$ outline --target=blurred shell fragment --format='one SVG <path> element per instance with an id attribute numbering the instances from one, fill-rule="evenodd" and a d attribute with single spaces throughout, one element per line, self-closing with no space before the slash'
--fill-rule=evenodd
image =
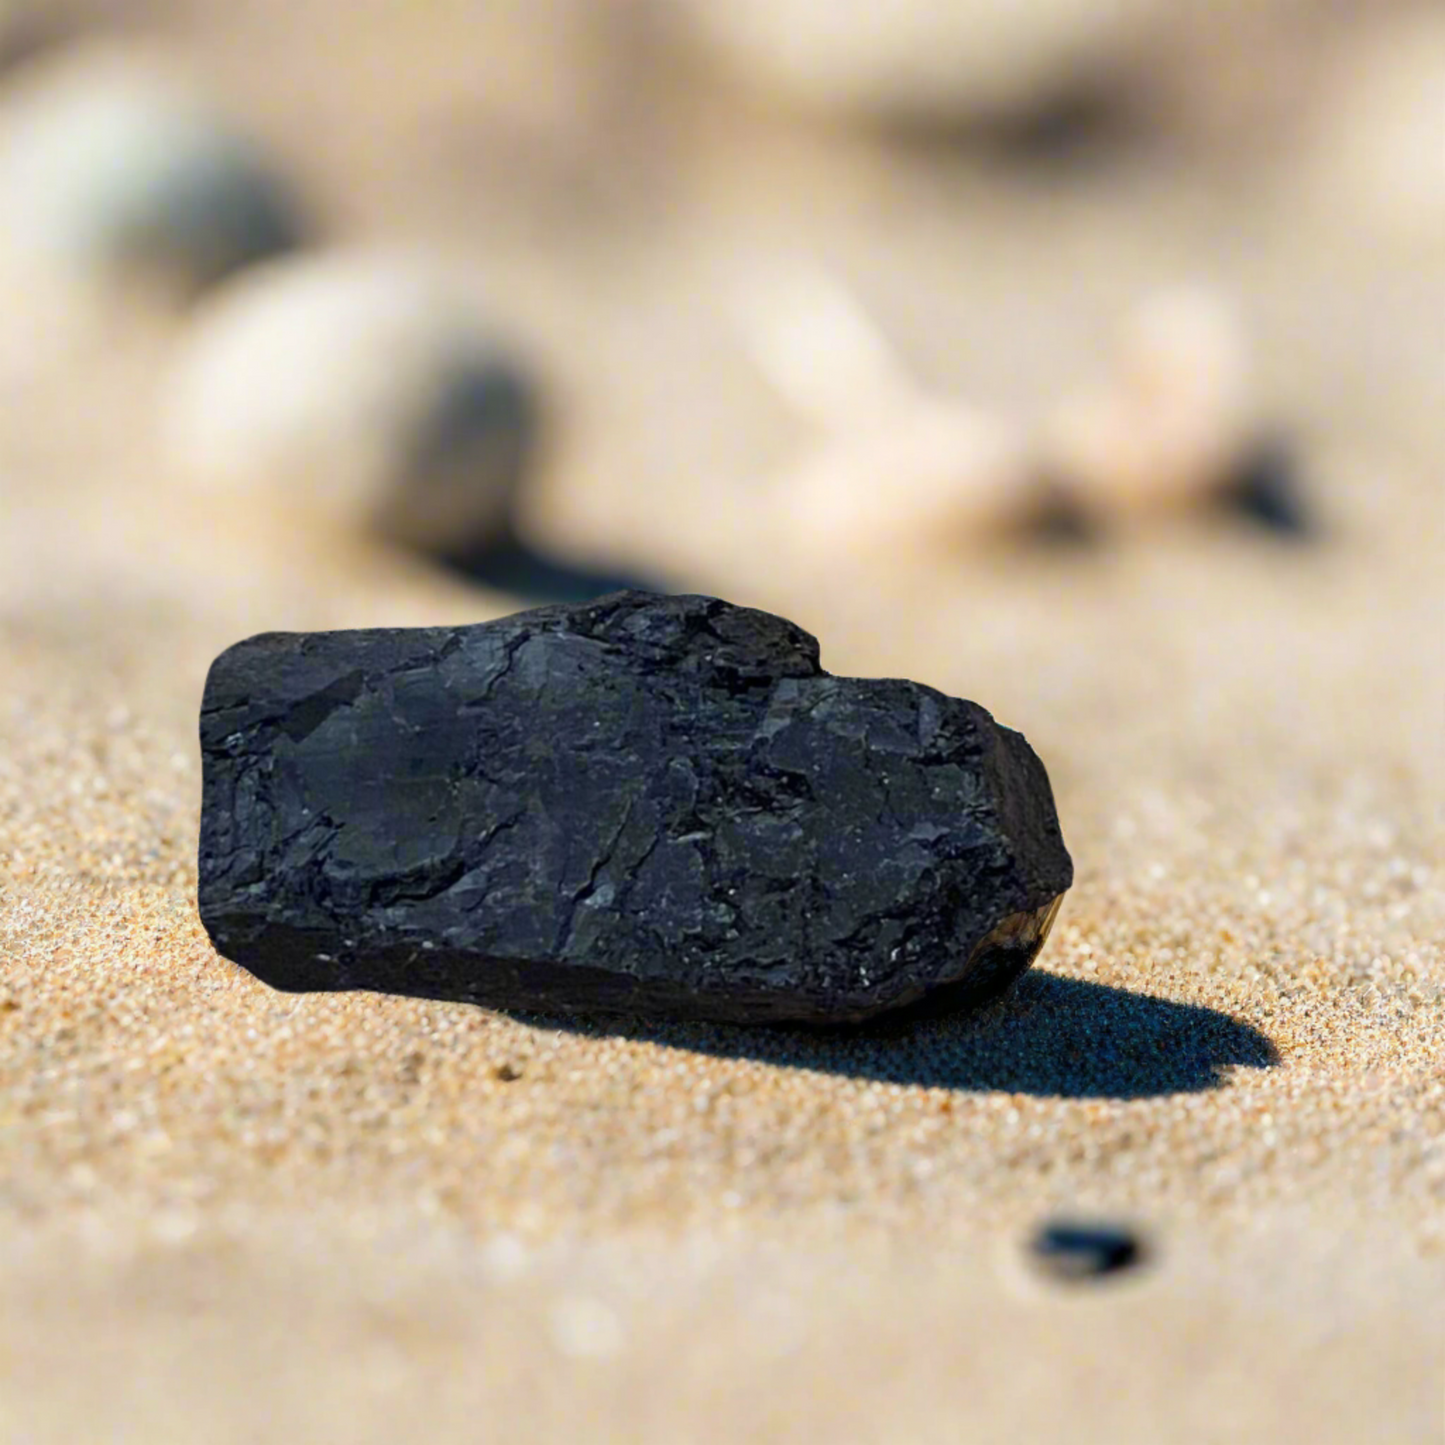
<path id="1" fill-rule="evenodd" d="M 1152 295 L 1128 318 L 1105 376 L 1066 396 L 1045 423 L 1041 451 L 1043 467 L 1086 513 L 1120 516 L 1197 505 L 1226 487 L 1256 441 L 1249 354 L 1242 323 L 1224 298 L 1204 289 L 1181 288 Z"/>
<path id="2" fill-rule="evenodd" d="M 811 425 L 815 437 L 801 456 L 786 468 L 770 494 L 773 524 L 783 530 L 782 545 L 790 554 L 804 548 L 828 559 L 869 555 L 945 555 L 982 537 L 1024 528 L 1046 510 L 1023 434 L 1008 423 L 953 397 L 931 394 L 920 386 L 893 345 L 849 287 L 822 266 L 806 260 L 782 265 L 775 259 L 736 287 L 735 309 L 745 342 L 759 370 L 798 418 Z"/>
<path id="3" fill-rule="evenodd" d="M 118 50 L 85 47 L 41 56 L 15 74 L 0 106 L 0 193 L 5 241 L 16 257 L 86 282 L 120 283 L 142 277 L 183 297 L 239 268 L 299 244 L 304 228 L 289 190 L 262 150 L 158 58 Z"/>
<path id="4" fill-rule="evenodd" d="M 532 390 L 453 283 L 424 265 L 360 254 L 280 261 L 240 277 L 201 309 L 175 363 L 165 400 L 164 437 L 175 469 L 190 486 L 226 491 L 266 489 L 297 512 L 320 515 L 327 525 L 370 532 L 430 552 L 453 556 L 504 530 L 534 425 Z"/>
<path id="5" fill-rule="evenodd" d="M 893 558 L 949 555 L 982 539 L 1025 528 L 1042 510 L 1024 437 L 1005 422 L 957 402 L 919 399 L 903 410 L 872 416 L 864 426 L 830 435 L 784 473 L 777 492 L 777 519 L 790 541 L 828 557 L 888 556 Z"/>
<path id="6" fill-rule="evenodd" d="M 804 549 L 825 560 L 848 557 L 947 555 L 982 538 L 1025 528 L 1047 511 L 1023 434 L 1006 422 L 953 397 L 932 394 L 919 385 L 902 358 L 851 289 L 824 267 L 806 260 L 781 265 L 776 258 L 736 288 L 735 310 L 746 344 L 760 371 L 798 418 L 811 425 L 815 437 L 801 456 L 785 469 L 770 494 L 772 525 L 782 530 L 780 548 L 795 556 Z"/>

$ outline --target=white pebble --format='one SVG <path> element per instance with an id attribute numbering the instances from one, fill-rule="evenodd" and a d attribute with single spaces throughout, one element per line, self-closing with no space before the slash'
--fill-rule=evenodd
<path id="1" fill-rule="evenodd" d="M 687 26 L 740 78 L 805 107 L 846 115 L 940 122 L 1027 115 L 1105 77 L 1131 54 L 1168 6 L 1151 0 L 890 0 L 671 0 Z"/>
<path id="2" fill-rule="evenodd" d="M 1248 349 L 1242 324 L 1225 299 L 1206 289 L 1182 288 L 1149 296 L 1128 318 L 1106 372 L 1098 380 L 1067 395 L 1045 423 L 1042 447 L 1044 466 L 1087 512 L 1122 515 L 1197 503 L 1223 486 L 1254 435 Z"/>
<path id="3" fill-rule="evenodd" d="M 0 108 L 0 204 L 5 242 L 17 258 L 88 282 L 144 277 L 184 295 L 244 265 L 295 245 L 302 229 L 287 190 L 262 152 L 194 89 L 153 58 L 117 50 L 84 48 L 38 59 L 13 77 Z"/>
<path id="4" fill-rule="evenodd" d="M 423 550 L 450 551 L 484 540 L 504 524 L 530 428 L 529 394 L 448 277 L 405 259 L 356 254 L 282 260 L 247 273 L 202 305 L 176 359 L 163 401 L 162 436 L 177 477 L 193 488 L 244 494 L 262 489 L 326 526 L 368 530 Z"/>

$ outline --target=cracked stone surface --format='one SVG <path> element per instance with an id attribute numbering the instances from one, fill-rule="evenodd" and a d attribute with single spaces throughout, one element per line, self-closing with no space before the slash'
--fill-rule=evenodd
<path id="1" fill-rule="evenodd" d="M 817 641 L 787 620 L 711 598 L 620 593 L 584 606 L 543 608 L 469 627 L 258 635 L 227 650 L 211 665 L 202 706 L 203 801 L 199 865 L 200 916 L 220 952 L 281 990 L 373 989 L 539 1012 L 617 1013 L 721 1020 L 847 1023 L 920 1002 L 962 1006 L 994 996 L 1032 963 L 1072 876 L 1045 769 L 1026 741 L 977 706 L 910 681 L 837 678 L 821 670 Z"/>

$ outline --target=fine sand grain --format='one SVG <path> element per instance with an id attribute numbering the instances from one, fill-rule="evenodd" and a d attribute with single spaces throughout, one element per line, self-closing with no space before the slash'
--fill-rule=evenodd
<path id="1" fill-rule="evenodd" d="M 151 424 L 172 322 L 75 319 L 14 296 L 0 363 L 0 1382 L 0 1441 L 600 1441 L 1440 1441 L 1445 1427 L 1445 438 L 1445 269 L 1432 254 L 1315 232 L 1275 203 L 1268 174 L 1183 181 L 1166 171 L 1037 184 L 916 157 L 883 183 L 875 156 L 779 145 L 747 163 L 697 123 L 700 159 L 636 221 L 638 174 L 590 200 L 585 240 L 531 166 L 484 249 L 457 163 L 400 164 L 413 121 L 369 70 L 307 89 L 242 45 L 215 42 L 215 68 L 336 192 L 356 181 L 351 235 L 447 246 L 551 364 L 564 419 L 534 520 L 556 546 L 667 570 L 678 585 L 781 611 L 817 633 L 830 671 L 910 677 L 976 699 L 1028 736 L 1049 767 L 1078 878 L 1040 962 L 1013 995 L 982 1015 L 877 1027 L 857 1036 L 511 1019 L 463 1006 L 364 995 L 282 996 L 214 954 L 195 914 L 199 692 L 214 653 L 257 630 L 481 620 L 517 605 L 282 512 L 215 507 L 167 490 Z M 825 251 L 852 275 L 931 382 L 1029 413 L 1089 364 L 1116 313 L 1149 284 L 1202 270 L 1243 298 L 1254 321 L 1271 409 L 1291 422 L 1323 526 L 1315 544 L 1284 543 L 1223 520 L 1183 521 L 1078 550 L 996 550 L 924 571 L 795 568 L 751 545 L 766 483 L 799 439 L 711 304 L 724 260 L 781 243 Z M 1030 1275 L 1022 1246 L 1056 1212 L 1134 1221 L 1151 1247 L 1137 1275 L 1072 1289 Z M 372 85 L 377 139 L 347 160 L 320 122 Z"/>

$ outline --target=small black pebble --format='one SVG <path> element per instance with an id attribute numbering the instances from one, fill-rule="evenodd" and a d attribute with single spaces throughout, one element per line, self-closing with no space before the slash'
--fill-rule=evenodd
<path id="1" fill-rule="evenodd" d="M 1303 538 L 1315 532 L 1300 490 L 1295 462 L 1289 448 L 1278 439 L 1263 442 L 1249 455 L 1220 498 L 1231 509 L 1281 536 Z"/>
<path id="2" fill-rule="evenodd" d="M 1042 1227 L 1032 1241 L 1032 1252 L 1041 1268 L 1056 1279 L 1067 1281 L 1086 1281 L 1132 1268 L 1143 1262 L 1145 1252 L 1137 1236 L 1125 1228 L 1106 1224 L 1057 1223 Z"/>

